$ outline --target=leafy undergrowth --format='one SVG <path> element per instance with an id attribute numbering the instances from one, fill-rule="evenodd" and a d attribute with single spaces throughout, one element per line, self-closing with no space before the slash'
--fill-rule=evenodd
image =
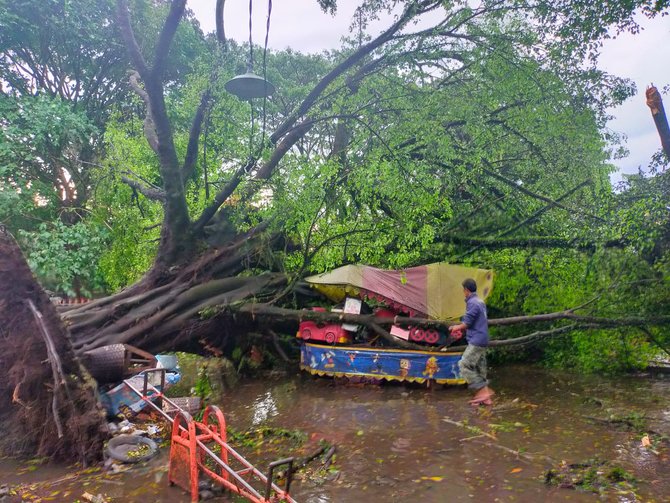
<path id="1" fill-rule="evenodd" d="M 259 428 L 242 432 L 233 429 L 229 427 L 227 429 L 229 442 L 247 448 L 257 450 L 262 448 L 274 450 L 281 447 L 294 448 L 298 448 L 305 444 L 308 438 L 307 434 L 300 430 L 293 430 L 281 428 L 264 426 Z"/>
<path id="2" fill-rule="evenodd" d="M 294 472 L 293 478 L 313 485 L 317 485 L 337 479 L 339 475 L 339 470 L 336 466 L 335 446 L 329 441 L 314 435 L 309 435 L 301 430 L 279 428 L 266 426 L 251 430 L 240 432 L 228 427 L 228 442 L 237 448 L 253 463 L 268 463 L 274 460 L 290 457 L 294 458 L 293 468 Z M 277 472 L 278 483 L 283 485 L 286 472 L 286 465 Z"/>

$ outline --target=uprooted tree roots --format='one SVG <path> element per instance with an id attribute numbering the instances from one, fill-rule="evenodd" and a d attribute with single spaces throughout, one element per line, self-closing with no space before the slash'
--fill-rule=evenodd
<path id="1" fill-rule="evenodd" d="M 4 454 L 38 456 L 46 456 L 58 460 L 79 461 L 86 465 L 101 458 L 103 442 L 107 436 L 105 419 L 95 397 L 95 383 L 85 372 L 76 358 L 70 342 L 53 305 L 33 276 L 12 235 L 0 233 L 0 347 L 0 366 L 4 371 L 0 386 L 0 450 Z"/>
<path id="2" fill-rule="evenodd" d="M 235 344 L 231 333 L 243 333 L 248 326 L 254 326 L 253 315 L 237 314 L 237 308 L 244 303 L 272 299 L 286 287 L 287 279 L 283 274 L 265 274 L 250 276 L 241 274 L 249 264 L 248 255 L 256 252 L 251 241 L 243 254 L 239 249 L 240 244 L 203 253 L 196 261 L 166 270 L 155 267 L 140 281 L 131 287 L 111 296 L 93 301 L 60 313 L 69 329 L 76 355 L 105 345 L 125 343 L 153 353 L 169 350 L 197 350 L 201 338 L 219 349 Z M 229 330 L 234 325 L 236 330 Z"/>

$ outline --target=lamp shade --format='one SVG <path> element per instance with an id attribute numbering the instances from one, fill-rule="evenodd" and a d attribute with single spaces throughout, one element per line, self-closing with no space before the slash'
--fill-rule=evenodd
<path id="1" fill-rule="evenodd" d="M 261 98 L 272 95 L 275 91 L 274 85 L 261 77 L 250 72 L 239 75 L 229 80 L 224 86 L 227 91 L 243 100 L 250 100 L 254 98 Z"/>

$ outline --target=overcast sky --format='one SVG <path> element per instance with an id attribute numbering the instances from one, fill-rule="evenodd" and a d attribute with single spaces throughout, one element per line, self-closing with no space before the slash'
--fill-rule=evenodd
<path id="1" fill-rule="evenodd" d="M 599 66 L 609 73 L 631 79 L 635 83 L 638 93 L 621 106 L 611 111 L 616 118 L 608 124 L 612 130 L 625 133 L 628 137 L 627 144 L 630 154 L 627 158 L 616 161 L 622 173 L 636 173 L 640 166 L 644 169 L 654 153 L 661 148 L 660 140 L 650 111 L 645 102 L 645 89 L 653 83 L 661 92 L 666 113 L 670 113 L 670 93 L 663 92 L 663 88 L 670 85 L 670 16 L 640 21 L 645 26 L 641 33 L 634 35 L 627 34 L 606 42 Z"/>
<path id="2" fill-rule="evenodd" d="M 603 51 L 600 67 L 609 73 L 628 78 L 635 82 L 638 93 L 624 104 L 611 112 L 616 118 L 610 122 L 610 128 L 627 136 L 627 144 L 630 154 L 627 158 L 615 161 L 620 171 L 612 177 L 614 182 L 619 181 L 622 173 L 636 173 L 640 166 L 644 169 L 652 156 L 660 147 L 660 141 L 650 112 L 645 103 L 644 91 L 652 82 L 661 91 L 666 110 L 670 114 L 670 93 L 663 93 L 663 87 L 670 85 L 670 15 L 650 20 L 642 19 L 643 31 L 635 35 L 622 35 L 613 40 L 607 41 Z M 338 47 L 342 36 L 350 36 L 348 31 L 357 0 L 338 0 L 337 16 L 333 17 L 322 12 L 315 0 L 273 0 L 268 46 L 273 49 L 280 50 L 290 47 L 301 52 L 317 52 Z M 226 36 L 241 42 L 248 40 L 249 2 L 244 0 L 226 0 L 224 17 Z M 214 11 L 216 0 L 188 0 L 188 7 L 194 11 L 204 31 L 209 32 L 215 30 Z M 262 45 L 265 39 L 268 1 L 253 1 L 252 31 L 254 43 Z"/>

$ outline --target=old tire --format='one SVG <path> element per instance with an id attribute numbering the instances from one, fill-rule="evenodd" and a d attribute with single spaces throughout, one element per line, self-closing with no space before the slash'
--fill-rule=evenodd
<path id="1" fill-rule="evenodd" d="M 125 463 L 135 463 L 149 460 L 157 454 L 158 450 L 157 444 L 152 440 L 146 437 L 139 435 L 119 435 L 109 440 L 106 448 L 106 452 L 109 457 L 115 460 Z M 141 454 L 132 454 L 142 447 L 149 448 L 145 453 L 143 450 Z"/>

